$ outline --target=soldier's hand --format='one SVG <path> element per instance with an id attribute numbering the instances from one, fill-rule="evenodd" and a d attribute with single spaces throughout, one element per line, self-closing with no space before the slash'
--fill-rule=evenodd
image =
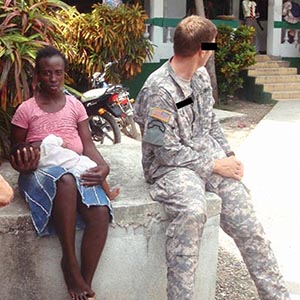
<path id="1" fill-rule="evenodd" d="M 216 158 L 214 167 L 213 172 L 222 176 L 225 177 L 233 178 L 237 180 L 241 180 L 244 174 L 244 168 L 242 163 L 238 160 L 237 160 L 235 156 L 231 156 L 221 159 L 217 159 Z"/>

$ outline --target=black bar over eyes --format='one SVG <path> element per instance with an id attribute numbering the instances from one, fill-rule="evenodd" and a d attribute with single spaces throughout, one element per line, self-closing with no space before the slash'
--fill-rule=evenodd
<path id="1" fill-rule="evenodd" d="M 201 49 L 204 50 L 212 50 L 216 51 L 217 49 L 217 43 L 213 42 L 209 43 L 201 43 Z"/>

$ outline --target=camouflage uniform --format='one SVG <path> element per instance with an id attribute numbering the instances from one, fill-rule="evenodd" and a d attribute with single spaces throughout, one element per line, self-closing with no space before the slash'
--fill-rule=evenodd
<path id="1" fill-rule="evenodd" d="M 190 81 L 185 81 L 177 77 L 171 68 L 169 62 L 167 62 L 149 77 L 138 96 L 135 106 L 135 120 L 140 126 L 142 134 L 142 149 L 143 155 L 142 162 L 146 181 L 152 184 L 150 193 L 153 199 L 164 203 L 166 211 L 171 221 L 167 229 L 166 253 L 168 272 L 168 300 L 186 300 L 193 299 L 194 274 L 197 264 L 201 236 L 206 219 L 206 209 L 205 190 L 214 192 L 222 198 L 221 224 L 222 229 L 233 238 L 239 248 L 250 273 L 257 287 L 261 300 L 285 300 L 290 299 L 278 268 L 277 263 L 261 225 L 256 218 L 248 191 L 243 184 L 239 181 L 212 173 L 215 159 L 227 157 L 231 150 L 213 110 L 214 101 L 209 77 L 205 68 L 200 68 Z"/>

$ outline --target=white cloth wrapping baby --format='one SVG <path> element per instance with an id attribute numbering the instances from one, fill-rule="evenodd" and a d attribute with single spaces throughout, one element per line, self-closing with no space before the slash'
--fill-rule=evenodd
<path id="1" fill-rule="evenodd" d="M 38 168 L 45 168 L 53 166 L 60 166 L 65 168 L 78 177 L 85 171 L 98 165 L 96 163 L 86 156 L 78 154 L 72 150 L 63 147 L 63 138 L 51 134 L 44 138 L 40 146 L 40 158 Z"/>

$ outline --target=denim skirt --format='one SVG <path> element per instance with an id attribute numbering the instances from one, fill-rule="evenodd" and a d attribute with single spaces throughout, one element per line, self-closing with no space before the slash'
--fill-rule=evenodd
<path id="1" fill-rule="evenodd" d="M 53 167 L 38 169 L 34 172 L 27 174 L 20 174 L 18 183 L 20 192 L 30 208 L 32 221 L 36 231 L 39 236 L 42 236 L 51 234 L 55 234 L 54 224 L 52 222 L 51 215 L 54 199 L 56 195 L 56 183 L 64 174 L 73 174 L 64 168 L 57 166 Z M 74 176 L 75 177 L 78 191 L 81 197 L 81 202 L 88 207 L 93 206 L 108 206 L 112 221 L 113 218 L 113 212 L 110 200 L 108 198 L 100 185 L 89 187 L 85 187 L 80 184 L 80 180 Z M 77 214 L 76 229 L 83 229 L 85 225 L 83 220 L 79 214 Z"/>

